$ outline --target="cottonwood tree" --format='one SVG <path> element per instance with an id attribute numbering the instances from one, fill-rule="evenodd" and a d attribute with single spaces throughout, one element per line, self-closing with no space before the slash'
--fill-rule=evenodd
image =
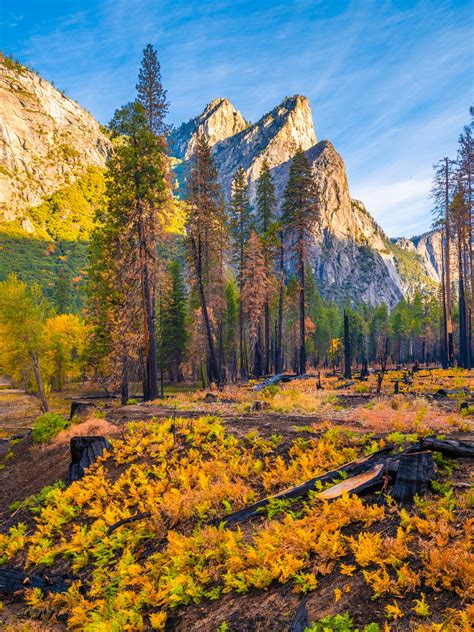
<path id="1" fill-rule="evenodd" d="M 303 151 L 298 151 L 291 162 L 288 181 L 284 194 L 283 205 L 283 220 L 291 253 L 296 261 L 296 267 L 299 284 L 299 351 L 298 374 L 304 374 L 306 369 L 305 320 L 305 265 L 311 233 L 311 228 L 319 217 L 319 193 L 307 157 Z"/>
<path id="2" fill-rule="evenodd" d="M 45 321 L 44 332 L 46 348 L 45 360 L 52 387 L 57 390 L 62 390 L 68 378 L 79 378 L 81 374 L 82 362 L 86 341 L 87 329 L 81 316 L 77 314 L 64 313 L 52 316 Z"/>
<path id="3" fill-rule="evenodd" d="M 239 309 L 239 347 L 240 375 L 242 380 L 248 379 L 248 370 L 245 352 L 244 327 L 244 308 L 242 295 L 243 281 L 243 273 L 245 257 L 245 245 L 250 235 L 250 231 L 252 226 L 252 218 L 249 197 L 247 175 L 241 166 L 237 172 L 233 181 L 232 186 L 231 204 L 229 210 L 229 220 L 232 252 L 233 256 L 233 260 L 237 273 L 240 294 Z"/>
<path id="4" fill-rule="evenodd" d="M 187 194 L 186 198 L 188 209 L 186 228 L 186 241 L 191 262 L 192 274 L 199 298 L 201 315 L 204 325 L 208 349 L 207 365 L 209 382 L 221 384 L 222 380 L 209 308 L 209 304 L 211 280 L 211 265 L 214 253 L 220 256 L 225 230 L 221 208 L 221 196 L 220 187 L 217 180 L 217 171 L 207 139 L 203 134 L 198 134 L 194 155 L 191 161 L 191 166 L 187 181 Z"/>

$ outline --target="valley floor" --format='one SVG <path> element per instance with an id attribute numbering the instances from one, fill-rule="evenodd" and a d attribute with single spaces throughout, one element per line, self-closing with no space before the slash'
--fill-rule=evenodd
<path id="1" fill-rule="evenodd" d="M 468 604 L 474 593 L 468 531 L 472 528 L 472 459 L 453 460 L 437 455 L 438 482 L 435 491 L 415 505 L 402 510 L 388 497 L 373 492 L 361 500 L 345 497 L 325 505 L 315 497 L 272 507 L 265 514 L 241 525 L 241 532 L 206 525 L 260 498 L 282 490 L 392 443 L 397 451 L 430 434 L 473 442 L 473 377 L 468 371 L 423 370 L 411 376 L 401 370 L 387 373 L 380 394 L 376 394 L 376 376 L 350 382 L 329 374 L 322 377 L 323 390 L 317 389 L 317 378 L 297 380 L 255 392 L 250 385 L 226 387 L 222 392 L 175 390 L 164 401 L 120 406 L 117 401 L 94 400 L 98 408 L 86 419 L 80 420 L 45 444 L 35 445 L 28 430 L 38 413 L 35 399 L 12 389 L 0 390 L 0 559 L 7 568 L 27 568 L 30 573 L 48 573 L 82 583 L 83 589 L 70 588 L 66 598 L 28 593 L 26 603 L 17 596 L 5 596 L 0 622 L 5 630 L 52 630 L 56 629 L 125 630 L 154 629 L 210 631 L 305 630 L 295 622 L 299 614 L 307 623 L 348 612 L 357 628 L 376 622 L 381 630 L 470 630 Z M 113 451 L 80 482 L 44 495 L 44 487 L 68 479 L 69 439 L 77 435 L 103 435 L 113 440 Z M 72 400 L 92 392 L 75 387 L 53 398 L 53 409 L 66 416 Z M 142 511 L 150 511 L 153 517 L 122 527 L 107 537 L 104 527 Z M 333 619 L 328 629 L 352 630 L 348 623 L 337 629 Z M 110 554 L 102 551 L 100 543 L 105 537 Z M 253 411 L 256 400 L 264 410 Z M 397 381 L 400 393 L 392 394 Z"/>

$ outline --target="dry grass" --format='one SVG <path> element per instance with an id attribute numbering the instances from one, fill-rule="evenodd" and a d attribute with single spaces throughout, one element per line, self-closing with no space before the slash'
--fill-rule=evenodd
<path id="1" fill-rule="evenodd" d="M 457 413 L 448 414 L 435 403 L 431 402 L 424 398 L 420 397 L 408 399 L 400 395 L 394 395 L 366 405 L 356 407 L 348 412 L 347 421 L 357 421 L 362 423 L 363 427 L 369 430 L 379 432 L 401 431 L 408 432 L 416 432 L 421 435 L 433 430 L 445 432 L 462 431 L 467 432 L 473 429 L 473 425 L 471 421 Z"/>
<path id="2" fill-rule="evenodd" d="M 88 436 L 92 435 L 111 436 L 120 433 L 121 429 L 115 425 L 102 418 L 92 417 L 81 423 L 74 424 L 67 429 L 61 432 L 48 443 L 48 445 L 59 445 L 68 444 L 70 440 L 73 436 Z"/>

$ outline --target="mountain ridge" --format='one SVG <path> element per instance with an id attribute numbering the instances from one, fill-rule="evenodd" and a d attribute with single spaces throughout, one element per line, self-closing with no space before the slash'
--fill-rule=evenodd
<path id="1" fill-rule="evenodd" d="M 435 231 L 417 241 L 406 239 L 390 240 L 362 203 L 351 198 L 344 161 L 330 140 L 317 140 L 311 105 L 305 96 L 295 95 L 286 98 L 252 125 L 226 97 L 216 98 L 205 107 L 203 112 L 177 128 L 170 137 L 171 152 L 178 163 L 178 179 L 184 174 L 199 133 L 205 133 L 212 148 L 225 198 L 229 200 L 232 180 L 238 167 L 243 167 L 248 177 L 251 200 L 255 199 L 256 182 L 264 159 L 269 162 L 280 206 L 288 175 L 290 161 L 299 149 L 305 151 L 322 196 L 322 208 L 319 222 L 311 228 L 310 266 L 325 296 L 339 300 L 364 300 L 372 303 L 385 302 L 392 306 L 403 297 L 438 280 L 437 248 L 441 245 Z M 0 105 L 0 221 L 2 227 L 15 226 L 32 235 L 48 235 L 44 201 L 82 178 L 89 168 L 101 169 L 105 166 L 110 149 L 109 141 L 91 115 L 39 76 L 24 68 L 9 68 L 0 61 L 0 97 L 5 96 Z M 87 235 L 76 222 L 87 221 L 87 203 L 81 199 L 81 214 L 74 213 L 74 208 L 55 207 L 55 235 L 59 235 L 57 227 L 63 213 L 68 222 L 70 234 Z"/>
<path id="2" fill-rule="evenodd" d="M 418 289 L 429 288 L 436 275 L 433 269 L 422 261 L 427 252 L 408 253 L 408 240 L 402 244 L 393 244 L 362 203 L 351 199 L 344 161 L 330 141 L 317 139 L 309 100 L 300 94 L 287 98 L 253 124 L 232 135 L 227 134 L 219 140 L 209 138 L 225 198 L 230 198 L 232 180 L 238 168 L 243 166 L 248 178 L 251 203 L 255 201 L 255 186 L 264 158 L 269 163 L 280 207 L 287 180 L 290 162 L 297 150 L 301 149 L 305 152 L 322 195 L 323 205 L 319 226 L 312 227 L 311 267 L 326 297 L 341 300 L 347 295 L 353 300 L 365 300 L 371 303 L 386 302 L 393 307 L 403 296 L 412 294 Z M 230 102 L 221 98 L 213 101 L 193 121 L 201 121 L 213 104 L 225 102 L 227 110 L 235 109 Z M 186 132 L 191 139 L 199 132 L 206 133 L 204 128 L 190 130 L 188 121 Z M 187 162 L 186 146 L 182 144 L 180 158 Z M 174 134 L 182 138 L 182 125 Z M 404 260 L 410 256 L 410 266 Z"/>

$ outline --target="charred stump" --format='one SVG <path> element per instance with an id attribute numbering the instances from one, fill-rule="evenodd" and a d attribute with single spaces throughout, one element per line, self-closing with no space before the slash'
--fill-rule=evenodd
<path id="1" fill-rule="evenodd" d="M 96 404 L 91 402 L 79 401 L 73 401 L 71 404 L 70 415 L 70 419 L 73 419 L 75 417 L 86 417 L 94 412 L 97 408 Z"/>
<path id="2" fill-rule="evenodd" d="M 404 502 L 412 501 L 415 495 L 424 495 L 428 488 L 430 481 L 435 478 L 435 468 L 432 453 L 428 451 L 405 454 L 401 456 L 395 483 L 392 491 L 392 495 L 396 500 Z"/>
<path id="3" fill-rule="evenodd" d="M 79 436 L 77 437 L 72 437 L 70 443 L 71 459 L 71 463 L 69 467 L 69 484 L 83 477 L 86 469 L 97 460 L 98 457 L 102 455 L 104 451 L 111 449 L 110 443 L 102 436 Z"/>

